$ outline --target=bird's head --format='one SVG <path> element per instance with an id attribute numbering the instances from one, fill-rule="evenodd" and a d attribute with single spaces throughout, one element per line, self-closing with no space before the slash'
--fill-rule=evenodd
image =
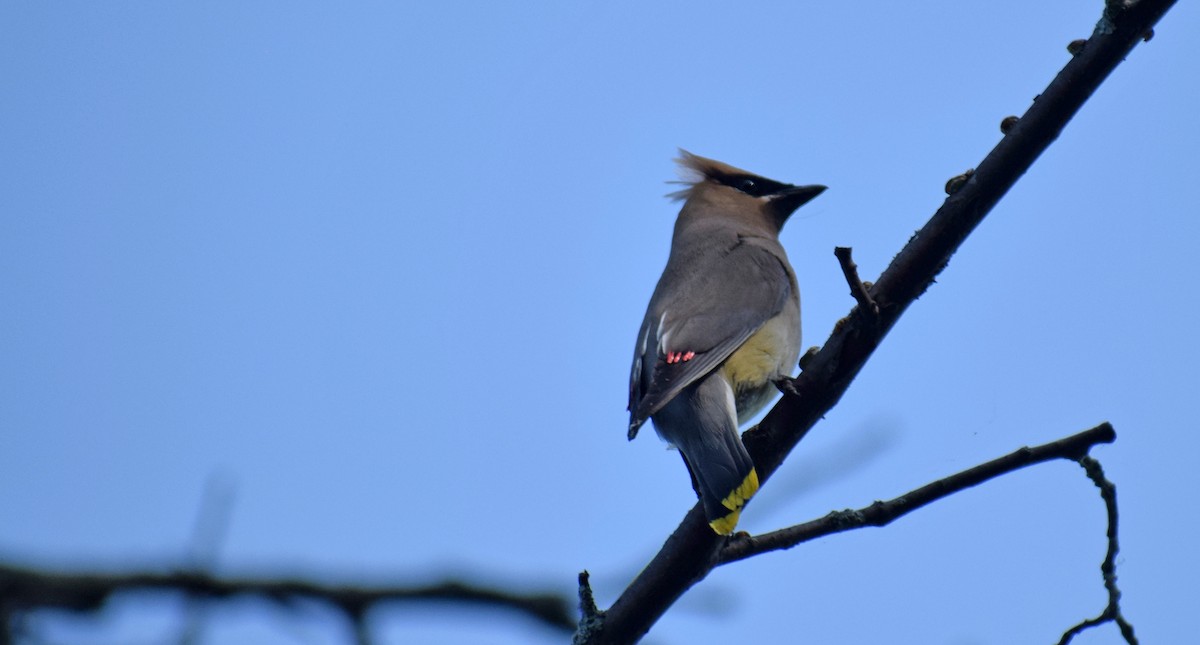
<path id="1" fill-rule="evenodd" d="M 769 179 L 718 161 L 699 156 L 682 149 L 677 159 L 683 175 L 682 183 L 688 187 L 669 195 L 674 199 L 686 201 L 685 208 L 694 201 L 697 211 L 716 214 L 723 217 L 743 216 L 749 219 L 763 221 L 777 233 L 794 211 L 826 190 L 826 186 L 818 185 L 798 186 Z"/>

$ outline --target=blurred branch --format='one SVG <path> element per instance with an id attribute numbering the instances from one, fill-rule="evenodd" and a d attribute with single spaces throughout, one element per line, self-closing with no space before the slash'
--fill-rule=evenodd
<path id="1" fill-rule="evenodd" d="M 775 550 L 788 549 L 801 543 L 835 533 L 867 527 L 882 527 L 909 513 L 941 499 L 1000 476 L 1031 465 L 1058 459 L 1078 460 L 1086 457 L 1087 451 L 1096 444 L 1113 442 L 1116 438 L 1114 428 L 1107 422 L 1086 431 L 1033 448 L 1023 447 L 1007 455 L 933 482 L 888 501 L 877 501 L 866 507 L 856 510 L 850 509 L 832 512 L 822 518 L 756 536 L 740 533 L 731 537 L 719 552 L 718 566 Z"/>
<path id="2" fill-rule="evenodd" d="M 235 488 L 231 475 L 214 472 L 208 476 L 193 530 L 190 557 L 192 571 L 211 573 L 216 565 L 220 548 L 227 534 L 233 509 Z M 189 596 L 185 619 L 180 630 L 179 645 L 196 645 L 202 641 L 205 626 L 206 608 L 204 603 L 194 596 Z"/>
<path id="3" fill-rule="evenodd" d="M 840 321 L 822 349 L 811 359 L 799 377 L 786 386 L 784 397 L 758 425 L 743 436 L 764 483 L 809 429 L 837 403 L 880 342 L 910 304 L 930 286 L 965 239 L 1057 136 L 1102 82 L 1171 7 L 1175 0 L 1108 1 L 1090 39 L 1071 51 L 1073 57 L 1016 123 L 1006 120 L 1007 133 L 972 173 L 964 173 L 938 211 L 909 241 L 867 292 L 880 311 L 874 322 L 866 316 L 850 316 Z M 586 616 L 574 638 L 577 644 L 626 643 L 638 641 L 686 590 L 704 578 L 719 562 L 726 540 L 710 531 L 697 503 L 656 555 L 608 610 Z"/>
<path id="4" fill-rule="evenodd" d="M 1085 630 L 1111 621 L 1116 624 L 1122 636 L 1128 645 L 1138 645 L 1132 626 L 1124 617 L 1119 604 L 1121 594 L 1116 584 L 1115 565 L 1116 556 L 1119 550 L 1117 533 L 1118 521 L 1118 511 L 1115 485 L 1108 481 L 1099 462 L 1089 456 L 1085 455 L 1078 460 L 1088 476 L 1099 489 L 1107 511 L 1107 553 L 1101 565 L 1101 570 L 1105 587 L 1108 593 L 1108 603 L 1100 615 L 1095 618 L 1082 621 L 1063 634 L 1058 645 L 1066 645 L 1077 635 Z"/>
<path id="5" fill-rule="evenodd" d="M 238 596 L 253 596 L 286 605 L 299 599 L 321 602 L 340 610 L 353 623 L 359 643 L 369 642 L 364 620 L 367 613 L 384 603 L 437 601 L 486 605 L 513 610 L 563 632 L 573 631 L 576 627 L 571 599 L 556 593 L 522 594 L 474 583 L 452 580 L 421 586 L 393 585 L 336 585 L 295 578 L 224 578 L 193 572 L 144 573 L 65 573 L 0 563 L 0 616 L 6 619 L 0 642 L 4 643 L 12 621 L 24 612 L 37 609 L 59 609 L 81 612 L 99 611 L 113 595 L 136 591 L 179 592 L 198 599 L 222 599 Z"/>

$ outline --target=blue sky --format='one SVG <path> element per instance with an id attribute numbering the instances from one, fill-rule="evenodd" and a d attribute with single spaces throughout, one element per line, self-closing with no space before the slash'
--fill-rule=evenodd
<path id="1" fill-rule="evenodd" d="M 781 236 L 800 277 L 806 345 L 819 345 L 852 304 L 831 249 L 851 245 L 864 280 L 873 278 L 944 199 L 943 182 L 977 163 L 998 139 L 1001 118 L 1022 112 L 1067 60 L 1066 43 L 1091 33 L 1101 2 L 958 3 L 531 3 L 514 8 L 498 3 L 9 3 L 0 8 L 0 334 L 0 555 L 37 564 L 171 567 L 187 561 L 206 488 L 231 495 L 227 528 L 212 555 L 216 573 L 299 572 L 317 577 L 428 580 L 453 572 L 520 588 L 572 590 L 576 572 L 590 569 L 601 604 L 609 605 L 695 501 L 683 466 L 651 433 L 627 444 L 625 398 L 634 334 L 665 258 L 676 206 L 666 200 L 676 146 L 786 181 L 831 187 L 794 216 Z M 1120 576 L 1125 612 L 1145 642 L 1176 642 L 1193 633 L 1197 475 L 1195 299 L 1189 291 L 1200 228 L 1196 170 L 1200 9 L 1182 2 L 1132 54 L 964 246 L 937 283 L 908 311 L 839 405 L 798 448 L 743 516 L 742 529 L 763 531 L 892 496 L 996 456 L 1112 421 L 1119 441 L 1094 451 L 1117 486 L 1122 511 Z M 1054 642 L 1067 626 L 1102 609 L 1103 503 L 1077 465 L 1058 463 L 1025 470 L 923 510 L 885 529 L 846 534 L 720 569 L 678 603 L 645 642 L 917 642 L 959 644 Z M 421 607 L 381 613 L 372 624 L 383 643 L 552 643 L 559 637 L 507 613 Z M 241 603 L 211 612 L 207 643 L 346 643 L 345 627 L 331 615 Z M 99 620 L 43 615 L 36 625 L 54 640 L 82 643 L 148 642 L 176 632 L 178 602 L 133 596 Z M 1107 627 L 1077 642 L 1117 643 Z"/>

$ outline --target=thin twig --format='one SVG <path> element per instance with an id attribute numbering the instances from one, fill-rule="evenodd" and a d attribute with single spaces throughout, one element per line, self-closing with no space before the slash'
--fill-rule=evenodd
<path id="1" fill-rule="evenodd" d="M 852 295 L 858 303 L 858 309 L 864 316 L 868 316 L 872 321 L 877 320 L 880 312 L 879 306 L 871 297 L 866 287 L 859 276 L 857 267 L 852 258 L 852 249 L 848 247 L 835 247 L 834 253 L 838 260 Z"/>
<path id="2" fill-rule="evenodd" d="M 367 610 L 365 609 L 348 616 L 351 620 L 355 641 L 355 645 L 372 645 L 374 643 L 368 623 Z"/>
<path id="3" fill-rule="evenodd" d="M 1105 608 L 1097 617 L 1082 621 L 1064 633 L 1058 645 L 1067 645 L 1076 635 L 1089 628 L 1109 622 L 1114 622 L 1128 645 L 1138 645 L 1132 625 L 1123 617 L 1119 602 L 1122 594 L 1116 584 L 1115 561 L 1119 550 L 1118 539 L 1118 510 L 1115 485 L 1106 478 L 1099 462 L 1089 456 L 1084 455 L 1078 460 L 1088 476 L 1100 490 L 1101 496 L 1105 503 L 1107 515 L 1107 551 L 1100 568 L 1108 595 L 1108 602 Z"/>
<path id="4" fill-rule="evenodd" d="M 756 536 L 741 534 L 731 537 L 719 554 L 718 564 L 726 564 L 771 551 L 788 549 L 801 543 L 835 533 L 867 527 L 882 527 L 911 512 L 943 498 L 1007 473 L 1035 464 L 1057 459 L 1079 460 L 1095 444 L 1110 443 L 1115 440 L 1115 430 L 1106 422 L 1086 431 L 1036 447 L 1023 447 L 1007 455 L 933 482 L 888 501 L 877 501 L 866 507 L 856 510 L 834 511 L 822 518 Z"/>
<path id="5" fill-rule="evenodd" d="M 582 616 L 578 626 L 576 638 L 580 635 L 585 635 L 602 623 L 603 612 L 598 609 L 590 583 L 590 573 L 585 570 L 580 573 L 578 577 L 580 609 Z"/>
<path id="6" fill-rule="evenodd" d="M 215 472 L 210 474 L 207 480 L 192 533 L 189 570 L 199 573 L 210 573 L 215 569 L 220 550 L 229 528 L 236 492 L 232 478 L 225 473 Z M 185 616 L 180 630 L 179 645 L 195 645 L 203 640 L 207 607 L 201 599 L 189 596 L 186 603 Z"/>

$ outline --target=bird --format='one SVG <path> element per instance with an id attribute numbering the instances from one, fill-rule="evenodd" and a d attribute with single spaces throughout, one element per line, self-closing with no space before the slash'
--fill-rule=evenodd
<path id="1" fill-rule="evenodd" d="M 747 501 L 758 491 L 759 476 L 737 429 L 776 396 L 776 382 L 790 375 L 798 359 L 801 339 L 799 290 L 796 275 L 778 238 L 783 225 L 794 211 L 826 190 L 826 186 L 785 184 L 681 149 L 677 159 L 686 187 L 668 196 L 684 202 L 675 222 L 668 260 L 647 307 L 637 337 L 630 376 L 628 440 L 632 440 L 648 418 L 660 437 L 680 451 L 710 527 L 719 535 L 731 534 Z"/>

